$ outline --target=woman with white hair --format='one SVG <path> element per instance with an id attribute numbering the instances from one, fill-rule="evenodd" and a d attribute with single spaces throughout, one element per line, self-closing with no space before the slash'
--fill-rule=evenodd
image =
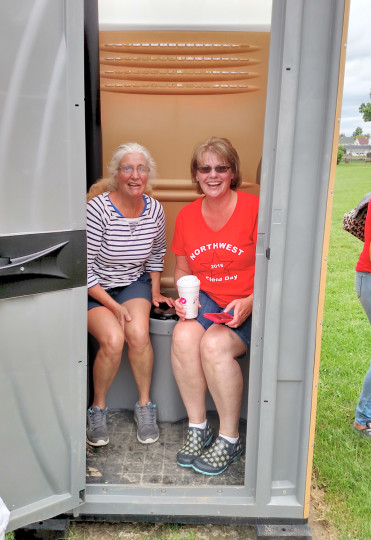
<path id="1" fill-rule="evenodd" d="M 87 442 L 94 447 L 108 444 L 106 394 L 114 379 L 120 364 L 123 346 L 127 343 L 129 360 L 140 397 L 134 408 L 134 419 L 137 423 L 137 437 L 140 442 L 146 444 L 157 441 L 159 434 L 156 418 L 156 405 L 151 402 L 150 390 L 153 360 L 153 353 L 149 335 L 149 315 L 152 302 L 157 307 L 161 301 L 172 306 L 172 300 L 160 294 L 160 274 L 163 269 L 163 259 L 166 249 L 164 212 L 161 203 L 144 193 L 148 182 L 156 173 L 155 163 L 147 149 L 136 143 L 127 143 L 118 147 L 113 154 L 109 167 L 110 177 L 107 190 L 89 200 L 87 207 L 88 299 L 88 331 L 97 339 L 99 346 L 93 369 L 94 395 L 93 402 L 87 413 Z"/>

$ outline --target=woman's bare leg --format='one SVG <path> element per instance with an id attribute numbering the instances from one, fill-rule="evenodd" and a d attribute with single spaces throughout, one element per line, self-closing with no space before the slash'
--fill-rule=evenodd
<path id="1" fill-rule="evenodd" d="M 149 325 L 150 305 L 149 301 L 143 298 L 137 298 L 122 303 L 128 310 L 132 320 L 125 323 L 125 335 L 128 346 L 128 354 L 129 360 L 135 381 L 138 389 L 139 399 L 139 405 L 144 407 L 150 400 L 150 389 L 153 365 L 153 351 L 149 335 Z"/>
<path id="2" fill-rule="evenodd" d="M 238 437 L 238 429 L 242 396 L 243 382 L 242 373 L 239 365 L 235 358 L 241 355 L 246 351 L 245 346 L 242 341 L 232 330 L 225 326 L 221 325 L 213 325 L 205 332 L 200 345 L 202 366 L 208 386 L 218 412 L 220 421 L 220 434 L 232 437 Z"/>
<path id="3" fill-rule="evenodd" d="M 200 352 L 200 343 L 205 331 L 203 327 L 196 321 L 192 320 L 178 321 L 174 329 L 172 340 L 172 362 L 173 372 L 188 415 L 189 421 L 193 423 L 200 424 L 206 420 L 205 396 L 206 390 L 206 381 L 201 363 Z"/>
<path id="4" fill-rule="evenodd" d="M 117 319 L 110 310 L 102 306 L 96 307 L 88 311 L 88 330 L 97 340 L 99 344 L 99 349 L 95 359 L 93 369 L 94 397 L 92 406 L 97 406 L 104 410 L 107 391 L 112 383 L 120 365 L 124 340 L 124 333 L 122 328 Z"/>

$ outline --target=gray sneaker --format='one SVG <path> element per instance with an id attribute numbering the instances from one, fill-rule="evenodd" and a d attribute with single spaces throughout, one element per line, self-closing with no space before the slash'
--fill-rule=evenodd
<path id="1" fill-rule="evenodd" d="M 137 402 L 134 410 L 134 419 L 137 424 L 137 435 L 138 441 L 144 444 L 154 443 L 158 440 L 159 436 L 159 429 L 156 422 L 156 405 L 148 401 L 147 405 L 141 407 Z"/>
<path id="2" fill-rule="evenodd" d="M 108 409 L 101 409 L 95 405 L 94 408 L 89 408 L 87 412 L 87 430 L 86 435 L 87 443 L 92 446 L 103 446 L 108 444 L 109 440 L 107 428 L 106 420 Z"/>

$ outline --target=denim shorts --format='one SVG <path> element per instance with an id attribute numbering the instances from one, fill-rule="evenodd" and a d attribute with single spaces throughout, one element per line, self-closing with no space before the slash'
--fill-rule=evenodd
<path id="1" fill-rule="evenodd" d="M 117 303 L 121 304 L 129 300 L 137 298 L 146 298 L 152 305 L 151 278 L 147 273 L 144 273 L 134 282 L 129 285 L 125 286 L 108 289 L 106 291 Z M 104 306 L 102 304 L 88 295 L 88 311 L 93 308 Z"/>
<path id="2" fill-rule="evenodd" d="M 200 290 L 199 299 L 201 306 L 199 309 L 198 315 L 196 319 L 203 327 L 206 331 L 212 324 L 219 324 L 221 323 L 216 323 L 208 319 L 203 316 L 204 313 L 219 313 L 224 311 L 224 309 L 220 307 L 204 292 Z M 246 353 L 249 349 L 251 338 L 251 325 L 252 317 L 251 315 L 238 327 L 229 329 L 237 334 L 244 344 L 246 348 Z M 228 312 L 233 315 L 234 308 Z"/>

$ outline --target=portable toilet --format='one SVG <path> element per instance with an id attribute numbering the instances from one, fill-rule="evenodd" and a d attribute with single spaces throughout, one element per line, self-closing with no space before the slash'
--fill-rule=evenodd
<path id="1" fill-rule="evenodd" d="M 2 60 L 0 150 L 0 390 L 4 411 L 0 445 L 0 495 L 11 512 L 8 531 L 64 514 L 80 519 L 104 519 L 182 522 L 231 522 L 263 526 L 276 523 L 306 526 L 308 520 L 329 222 L 336 160 L 349 0 L 270 0 L 182 2 L 133 0 L 100 2 L 101 23 L 99 32 L 96 1 L 5 0 L 1 5 Z M 151 149 L 161 172 L 153 193 L 165 206 L 170 244 L 174 216 L 183 205 L 194 198 L 187 167 L 194 145 L 210 135 L 229 136 L 240 154 L 244 176 L 243 189 L 260 194 L 260 203 L 251 351 L 245 362 L 245 399 L 240 421 L 246 433 L 246 457 L 229 474 L 210 480 L 176 474 L 176 454 L 185 416 L 178 393 L 167 392 L 172 376 L 166 364 L 153 382 L 175 417 L 158 417 L 167 439 L 144 450 L 138 446 L 99 449 L 93 456 L 85 453 L 85 424 L 87 397 L 87 367 L 85 204 L 87 186 L 103 171 L 115 146 L 134 137 Z M 172 321 L 150 321 L 156 363 L 170 351 Z M 128 377 L 124 363 L 109 398 L 117 418 L 128 405 L 118 396 Z M 125 453 L 141 456 L 140 478 L 113 470 Z M 118 68 L 138 55 L 143 76 L 121 77 Z M 172 290 L 172 255 L 167 253 L 162 289 Z M 199 76 L 211 61 L 212 70 L 226 72 L 216 80 Z M 146 474 L 145 466 L 161 463 L 161 475 Z M 91 465 L 102 455 L 108 469 Z M 144 75 L 153 69 L 159 75 L 155 83 Z M 130 116 L 130 131 L 122 120 Z M 108 7 L 118 10 L 112 20 Z M 190 77 L 182 78 L 182 64 Z M 100 66 L 98 70 L 98 31 Z"/>

